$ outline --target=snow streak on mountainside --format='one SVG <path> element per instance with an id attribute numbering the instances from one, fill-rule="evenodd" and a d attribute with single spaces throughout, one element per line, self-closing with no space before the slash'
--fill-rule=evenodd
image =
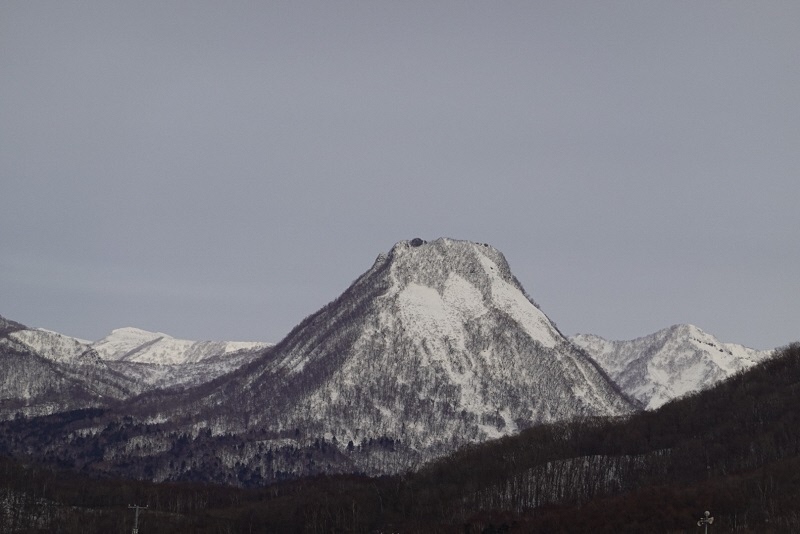
<path id="1" fill-rule="evenodd" d="M 525 294 L 500 252 L 487 245 L 441 238 L 428 244 L 420 240 L 400 242 L 385 254 L 340 297 L 302 322 L 266 356 L 220 384 L 213 392 L 201 391 L 171 412 L 158 405 L 154 420 L 182 420 L 196 429 L 202 416 L 214 434 L 241 433 L 256 427 L 267 435 L 313 440 L 336 437 L 340 445 L 372 439 L 400 440 L 408 454 L 423 460 L 451 452 L 460 445 L 511 434 L 534 423 L 569 419 L 582 416 L 627 414 L 633 408 L 591 360 L 564 337 Z M 369 458 L 361 457 L 357 469 L 370 471 Z M 388 471 L 410 467 L 396 465 L 382 468 Z"/>
<path id="2" fill-rule="evenodd" d="M 707 388 L 737 372 L 748 368 L 769 356 L 773 351 L 756 350 L 735 344 L 721 342 L 711 335 L 692 325 L 676 325 L 647 336 L 628 341 L 608 341 L 598 336 L 582 334 L 571 337 L 573 342 L 588 352 L 626 394 L 642 403 L 646 409 L 654 409 L 673 399 L 685 394 Z"/>

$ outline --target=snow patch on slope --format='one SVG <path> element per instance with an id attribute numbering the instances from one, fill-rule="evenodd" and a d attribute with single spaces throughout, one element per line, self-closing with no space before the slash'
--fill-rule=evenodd
<path id="1" fill-rule="evenodd" d="M 492 299 L 498 308 L 504 311 L 518 323 L 533 339 L 538 341 L 546 347 L 551 348 L 555 347 L 561 337 L 553 328 L 547 317 L 518 289 L 501 278 L 498 274 L 499 268 L 492 260 L 485 256 L 479 255 L 480 260 L 484 268 L 490 276 L 491 282 Z"/>
<path id="2" fill-rule="evenodd" d="M 446 281 L 443 296 L 443 300 L 446 305 L 450 307 L 452 316 L 461 323 L 479 317 L 488 311 L 483 301 L 483 297 L 480 291 L 468 281 L 462 277 L 456 274 L 450 274 Z"/>
<path id="3" fill-rule="evenodd" d="M 448 339 L 463 350 L 465 337 L 464 324 L 467 320 L 480 316 L 488 312 L 480 292 L 465 279 L 455 274 L 451 274 L 445 284 L 445 289 L 442 295 L 434 288 L 415 283 L 411 283 L 398 293 L 399 317 L 403 326 L 411 336 L 419 339 L 434 340 Z"/>

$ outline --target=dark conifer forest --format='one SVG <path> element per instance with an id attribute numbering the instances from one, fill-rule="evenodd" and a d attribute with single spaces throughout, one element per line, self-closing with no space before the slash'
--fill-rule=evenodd
<path id="1" fill-rule="evenodd" d="M 374 478 L 359 476 L 318 476 L 245 489 L 187 481 L 161 484 L 108 478 L 32 462 L 8 456 L 8 444 L 15 421 L 4 422 L 0 431 L 0 532 L 130 532 L 135 518 L 130 505 L 149 506 L 139 514 L 139 533 L 197 532 L 701 532 L 696 521 L 709 509 L 715 519 L 710 532 L 800 532 L 800 343 L 778 350 L 775 357 L 708 390 L 671 402 L 655 412 L 641 412 L 621 419 L 587 419 L 533 427 L 515 436 L 463 449 L 412 474 Z M 48 432 L 44 419 L 37 431 Z"/>

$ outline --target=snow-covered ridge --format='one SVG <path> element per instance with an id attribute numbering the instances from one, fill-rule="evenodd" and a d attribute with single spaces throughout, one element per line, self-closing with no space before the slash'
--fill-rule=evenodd
<path id="1" fill-rule="evenodd" d="M 228 354 L 242 350 L 260 350 L 272 345 L 268 343 L 257 342 L 196 341 L 177 339 L 161 332 L 151 332 L 135 328 L 127 327 L 113 330 L 110 335 L 90 345 L 104 361 L 121 361 L 167 365 L 174 365 L 199 362 L 209 358 Z"/>
<path id="2" fill-rule="evenodd" d="M 195 341 L 176 339 L 166 334 L 158 332 L 151 332 L 136 328 L 127 327 L 114 330 L 103 339 L 93 342 L 79 339 L 43 329 L 31 329 L 19 330 L 8 334 L 8 338 L 47 359 L 62 363 L 86 363 L 92 359 L 112 362 L 119 361 L 162 365 L 177 365 L 197 363 L 216 357 L 228 355 L 240 351 L 255 351 L 271 347 L 270 343 L 260 342 Z"/>
<path id="3" fill-rule="evenodd" d="M 595 335 L 580 334 L 570 337 L 571 341 L 588 352 L 625 393 L 638 400 L 648 409 L 654 409 L 673 399 L 689 393 L 707 388 L 739 371 L 745 370 L 768 357 L 773 351 L 752 349 L 733 343 L 724 343 L 694 325 L 682 324 L 664 329 L 650 335 L 627 341 L 609 341 Z"/>
<path id="4" fill-rule="evenodd" d="M 189 387 L 201 384 L 228 373 L 262 356 L 271 344 L 243 342 L 198 342 L 175 339 L 162 333 L 155 333 L 133 328 L 119 329 L 97 342 L 82 340 L 44 329 L 29 328 L 4 320 L 0 337 L 0 413 L 0 420 L 20 414 L 34 416 L 83 408 L 103 406 L 110 401 L 126 400 L 145 392 L 176 387 Z"/>

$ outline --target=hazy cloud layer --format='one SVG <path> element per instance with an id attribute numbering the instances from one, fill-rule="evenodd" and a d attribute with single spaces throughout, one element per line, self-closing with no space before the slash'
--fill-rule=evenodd
<path id="1" fill-rule="evenodd" d="M 565 333 L 590 332 L 614 339 L 637 337 L 678 322 L 691 322 L 727 341 L 765 348 L 800 339 L 800 209 L 800 4 L 793 2 L 241 2 L 4 2 L 0 14 L 0 315 L 92 340 L 129 324 L 188 338 L 276 341 L 301 319 L 336 296 L 400 238 L 445 236 L 491 243 L 505 253 L 518 279 Z"/>

